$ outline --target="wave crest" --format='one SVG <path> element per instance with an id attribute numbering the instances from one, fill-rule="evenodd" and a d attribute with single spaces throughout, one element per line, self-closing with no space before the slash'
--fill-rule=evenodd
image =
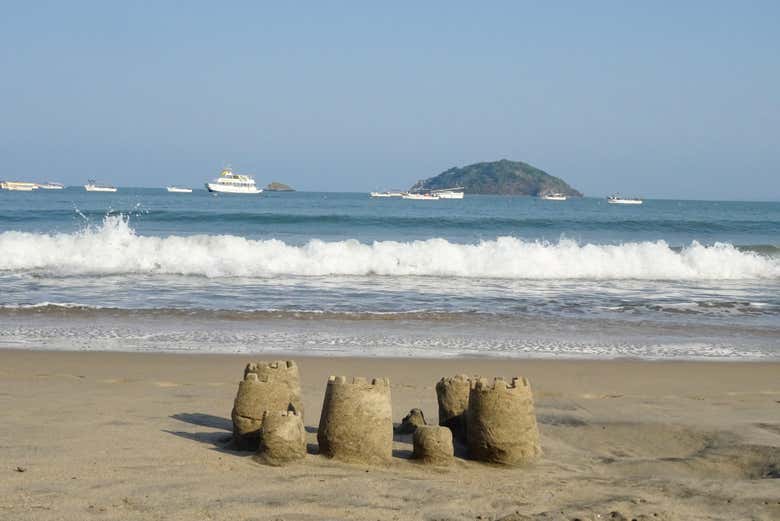
<path id="1" fill-rule="evenodd" d="M 679 250 L 672 249 L 665 241 L 624 243 L 617 245 L 579 244 L 571 239 L 554 242 L 528 241 L 514 237 L 502 237 L 473 244 L 457 244 L 440 238 L 408 242 L 384 241 L 365 244 L 355 240 L 328 242 L 313 239 L 303 246 L 289 245 L 279 240 L 253 240 L 231 235 L 205 235 L 156 237 L 138 236 L 123 216 L 107 216 L 102 225 L 71 234 L 43 234 L 19 232 L 0 232 L 0 271 L 70 275 L 166 274 L 214 277 L 269 277 L 281 275 L 320 276 L 334 275 L 359 276 L 367 275 L 526 279 L 640 279 L 667 280 L 692 279 L 780 279 L 780 263 L 776 257 L 740 250 L 729 244 L 719 243 L 707 246 L 695 242 Z"/>

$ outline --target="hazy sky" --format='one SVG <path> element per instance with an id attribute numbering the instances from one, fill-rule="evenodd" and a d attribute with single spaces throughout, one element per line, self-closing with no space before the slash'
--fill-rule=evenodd
<path id="1" fill-rule="evenodd" d="M 0 3 L 0 178 L 51 179 L 77 185 L 92 177 L 125 186 L 161 186 L 172 183 L 200 186 L 228 161 L 239 171 L 253 173 L 262 185 L 276 179 L 306 190 L 361 191 L 380 188 L 402 188 L 454 166 L 502 158 L 523 160 L 562 178 L 590 196 L 617 191 L 651 197 L 780 200 L 780 1 L 724 2 L 372 2 L 180 2 L 17 2 Z"/>

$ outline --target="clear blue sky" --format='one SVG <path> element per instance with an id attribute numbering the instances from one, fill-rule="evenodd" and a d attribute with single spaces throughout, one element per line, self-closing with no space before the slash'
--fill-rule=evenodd
<path id="1" fill-rule="evenodd" d="M 276 179 L 306 190 L 360 191 L 379 188 L 402 188 L 454 166 L 501 158 L 524 160 L 566 180 L 591 196 L 617 191 L 645 196 L 717 199 L 780 199 L 780 1 L 726 2 L 484 2 L 294 2 L 2 2 L 0 13 L 0 178 L 27 177 L 79 184 L 92 177 L 127 186 L 162 186 L 171 182 L 199 186 L 225 163 L 255 175 L 262 184 Z"/>

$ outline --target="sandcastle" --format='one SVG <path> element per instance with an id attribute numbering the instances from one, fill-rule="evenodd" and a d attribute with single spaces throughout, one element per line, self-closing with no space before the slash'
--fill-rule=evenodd
<path id="1" fill-rule="evenodd" d="M 453 377 L 443 377 L 436 385 L 436 389 L 439 413 L 439 425 L 449 427 L 455 438 L 464 440 L 466 433 L 466 423 L 465 416 L 468 408 L 470 389 L 470 381 L 468 376 L 464 375 L 457 375 Z"/>
<path id="2" fill-rule="evenodd" d="M 413 458 L 421 461 L 425 463 L 439 466 L 451 464 L 454 459 L 453 437 L 450 429 L 443 426 L 420 425 L 415 429 L 413 437 Z"/>
<path id="3" fill-rule="evenodd" d="M 345 462 L 377 464 L 390 463 L 392 456 L 393 434 L 392 412 L 389 378 L 373 379 L 370 383 L 367 378 L 355 377 L 350 384 L 344 376 L 330 376 L 327 384 L 317 436 L 320 453 Z"/>
<path id="4" fill-rule="evenodd" d="M 530 385 L 525 378 L 513 378 L 510 385 L 501 378 L 496 378 L 491 385 L 485 377 L 472 380 L 469 397 L 467 417 L 467 438 L 470 457 L 477 460 L 500 464 L 513 465 L 530 462 L 541 454 L 538 429 Z"/>
<path id="5" fill-rule="evenodd" d="M 266 411 L 263 418 L 260 437 L 260 447 L 257 455 L 259 460 L 270 465 L 279 466 L 306 457 L 306 436 L 304 424 L 301 415 L 294 411 Z"/>
<path id="6" fill-rule="evenodd" d="M 231 415 L 233 423 L 234 443 L 237 448 L 244 450 L 254 450 L 258 448 L 261 428 L 265 411 L 278 412 L 292 410 L 303 416 L 300 388 L 300 378 L 298 368 L 294 361 L 282 361 L 251 363 L 247 365 L 244 371 L 244 379 L 240 382 Z"/>

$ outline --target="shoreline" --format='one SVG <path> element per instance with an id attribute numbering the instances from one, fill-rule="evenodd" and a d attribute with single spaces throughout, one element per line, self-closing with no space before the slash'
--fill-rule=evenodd
<path id="1" fill-rule="evenodd" d="M 0 469 L 0 519 L 29 520 L 82 519 L 95 515 L 100 519 L 261 519 L 265 520 L 362 519 L 539 520 L 604 519 L 617 512 L 612 519 L 780 519 L 780 420 L 780 362 L 717 362 L 713 361 L 438 359 L 327 357 L 275 355 L 32 351 L 0 348 L 0 405 L 6 412 L 1 441 L 5 464 Z M 394 422 L 398 422 L 412 407 L 421 407 L 429 423 L 437 423 L 436 380 L 458 373 L 529 378 L 534 392 L 544 455 L 535 466 L 504 469 L 459 457 L 451 467 L 436 470 L 410 461 L 411 437 L 396 436 L 393 462 L 386 466 L 346 465 L 317 454 L 316 431 L 328 375 L 390 377 Z M 258 464 L 249 453 L 232 450 L 230 411 L 246 361 L 293 358 L 299 365 L 309 454 L 301 462 L 279 468 Z"/>

